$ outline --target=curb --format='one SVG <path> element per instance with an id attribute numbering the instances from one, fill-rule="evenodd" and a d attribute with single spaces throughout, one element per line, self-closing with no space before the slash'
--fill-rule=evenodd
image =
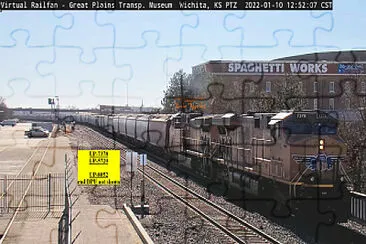
<path id="1" fill-rule="evenodd" d="M 144 244 L 154 244 L 150 237 L 147 233 L 132 211 L 126 204 L 123 204 L 123 209 L 125 213 L 134 227 L 134 228 Z"/>

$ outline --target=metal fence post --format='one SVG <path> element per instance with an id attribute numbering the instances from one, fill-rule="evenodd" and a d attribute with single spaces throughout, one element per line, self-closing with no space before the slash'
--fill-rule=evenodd
<path id="1" fill-rule="evenodd" d="M 5 212 L 4 210 L 5 213 L 9 213 L 8 202 L 8 191 L 7 193 L 8 185 L 7 187 L 8 178 L 7 180 L 8 176 L 6 174 L 4 177 L 4 186 L 5 202 L 4 206 L 5 210 L 4 208 Z"/>
<path id="2" fill-rule="evenodd" d="M 48 178 L 48 212 L 50 212 L 51 204 L 51 173 L 49 173 Z"/>
<path id="3" fill-rule="evenodd" d="M 65 201 L 64 212 L 66 219 L 65 223 L 64 224 L 65 233 L 64 238 L 68 241 L 65 243 L 70 243 L 68 239 L 69 231 L 69 204 L 68 200 L 67 183 L 67 154 L 65 154 L 65 182 L 64 188 L 65 192 L 64 197 L 65 195 Z"/>
<path id="4" fill-rule="evenodd" d="M 0 213 L 1 215 L 4 211 L 5 213 L 5 201 L 4 203 L 5 195 L 5 175 L 3 179 L 2 178 L 2 182 L 1 187 L 2 185 L 1 194 L 1 202 Z"/>
<path id="5" fill-rule="evenodd" d="M 68 234 L 68 243 L 71 244 L 72 242 L 72 206 L 71 197 L 70 195 L 69 202 L 69 217 L 68 221 L 69 219 Z"/>

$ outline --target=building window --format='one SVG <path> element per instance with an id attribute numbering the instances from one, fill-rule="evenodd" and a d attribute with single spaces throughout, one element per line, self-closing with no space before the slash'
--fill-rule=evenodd
<path id="1" fill-rule="evenodd" d="M 330 82 L 329 85 L 329 91 L 330 93 L 334 93 L 335 91 L 335 83 L 334 82 Z"/>
<path id="2" fill-rule="evenodd" d="M 329 101 L 329 108 L 330 110 L 334 110 L 334 98 L 330 98 Z"/>
<path id="3" fill-rule="evenodd" d="M 316 97 L 313 101 L 314 106 L 314 110 L 317 110 L 318 108 L 318 101 Z"/>
<path id="4" fill-rule="evenodd" d="M 318 82 L 315 81 L 313 84 L 313 88 L 314 92 L 318 92 Z"/>
<path id="5" fill-rule="evenodd" d="M 260 128 L 260 119 L 259 118 L 254 120 L 255 126 L 255 128 Z"/>
<path id="6" fill-rule="evenodd" d="M 347 81 L 345 84 L 345 91 L 346 93 L 350 93 L 350 82 Z"/>
<path id="7" fill-rule="evenodd" d="M 363 107 L 366 105 L 366 97 L 360 97 L 360 101 L 358 102 L 360 102 L 360 106 Z"/>
<path id="8" fill-rule="evenodd" d="M 250 84 L 250 92 L 253 93 L 254 91 L 254 84 L 252 81 Z"/>
<path id="9" fill-rule="evenodd" d="M 366 82 L 362 81 L 364 82 L 361 82 L 361 93 L 366 93 Z"/>
<path id="10" fill-rule="evenodd" d="M 351 98 L 346 98 L 345 103 L 345 105 L 346 109 L 350 109 L 350 104 L 351 106 L 350 99 Z"/>
<path id="11" fill-rule="evenodd" d="M 271 83 L 272 82 L 268 81 L 266 83 L 266 88 L 265 88 L 267 93 L 270 93 L 271 91 Z"/>
<path id="12" fill-rule="evenodd" d="M 298 85 L 298 87 L 301 93 L 303 90 L 303 83 L 301 80 Z"/>

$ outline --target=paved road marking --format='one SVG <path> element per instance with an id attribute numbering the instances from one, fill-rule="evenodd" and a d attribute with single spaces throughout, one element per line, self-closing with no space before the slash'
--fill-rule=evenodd
<path id="1" fill-rule="evenodd" d="M 0 148 L 0 152 L 4 151 L 5 150 L 11 146 L 7 146 L 5 147 L 1 149 Z"/>

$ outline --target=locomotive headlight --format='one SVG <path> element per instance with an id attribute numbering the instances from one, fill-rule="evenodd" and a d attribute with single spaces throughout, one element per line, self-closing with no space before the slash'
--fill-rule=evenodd
<path id="1" fill-rule="evenodd" d="M 324 141 L 322 138 L 319 142 L 319 148 L 320 150 L 324 150 Z"/>

